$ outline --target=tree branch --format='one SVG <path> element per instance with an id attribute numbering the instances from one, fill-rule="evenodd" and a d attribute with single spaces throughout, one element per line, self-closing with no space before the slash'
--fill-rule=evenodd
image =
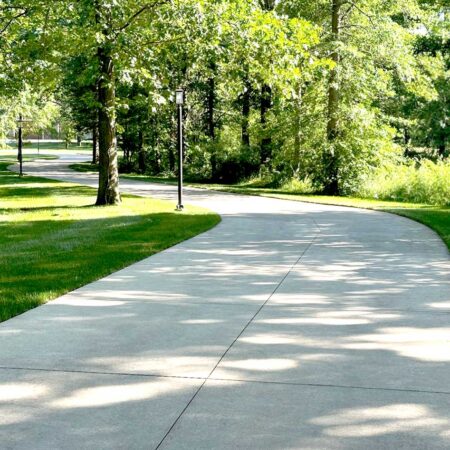
<path id="1" fill-rule="evenodd" d="M 157 0 L 155 1 L 144 5 L 128 18 L 128 20 L 121 26 L 117 29 L 115 30 L 116 34 L 117 34 L 123 31 L 127 28 L 142 14 L 148 10 L 149 10 L 167 3 L 170 1 L 168 0 Z"/>
<path id="2" fill-rule="evenodd" d="M 25 10 L 20 13 L 10 18 L 7 22 L 0 30 L 0 35 L 4 33 L 10 27 L 13 22 L 21 17 L 26 15 L 28 12 L 28 10 Z M 16 9 L 18 9 L 17 7 Z"/>
<path id="3" fill-rule="evenodd" d="M 368 13 L 365 11 L 354 2 L 347 2 L 350 4 L 363 15 L 367 18 L 368 18 L 370 22 L 374 27 L 375 25 L 373 21 L 373 16 L 372 16 Z"/>

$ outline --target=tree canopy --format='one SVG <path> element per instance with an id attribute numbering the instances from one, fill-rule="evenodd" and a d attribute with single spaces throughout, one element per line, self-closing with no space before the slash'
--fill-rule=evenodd
<path id="1" fill-rule="evenodd" d="M 11 127 L 11 118 L 19 111 L 37 111 L 45 124 L 56 114 L 64 114 L 75 130 L 92 132 L 94 152 L 98 148 L 100 178 L 97 205 L 119 203 L 118 169 L 154 174 L 175 172 L 176 125 L 173 96 L 178 85 L 187 90 L 186 129 L 186 170 L 191 179 L 234 182 L 256 175 L 270 179 L 274 185 L 287 179 L 308 180 L 315 190 L 332 194 L 351 193 L 362 179 L 382 164 L 406 157 L 444 158 L 448 156 L 449 124 L 449 11 L 445 1 L 421 0 L 319 0 L 312 2 L 297 0 L 55 0 L 2 0 L 0 7 L 0 100 L 2 132 Z"/>

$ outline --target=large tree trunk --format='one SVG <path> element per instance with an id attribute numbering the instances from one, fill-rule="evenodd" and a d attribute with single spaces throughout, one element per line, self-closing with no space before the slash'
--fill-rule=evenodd
<path id="1" fill-rule="evenodd" d="M 328 144 L 327 149 L 324 155 L 325 179 L 324 193 L 331 195 L 339 195 L 338 168 L 338 156 L 336 153 L 335 142 L 339 132 L 339 128 L 338 120 L 340 96 L 339 91 L 339 80 L 338 75 L 340 59 L 339 53 L 337 47 L 340 36 L 341 9 L 343 0 L 332 0 L 331 14 L 332 36 L 332 41 L 333 51 L 330 57 L 334 63 L 334 67 L 330 71 L 328 91 L 328 108 L 327 131 L 327 140 Z"/>
<path id="2" fill-rule="evenodd" d="M 121 200 L 120 195 L 117 156 L 115 115 L 116 117 L 115 104 L 115 85 L 114 64 L 111 53 L 111 46 L 110 41 L 112 32 L 110 23 L 111 17 L 111 10 L 106 10 L 99 0 L 95 0 L 95 13 L 96 23 L 102 25 L 102 32 L 105 38 L 105 43 L 97 49 L 97 53 L 99 64 L 98 99 L 100 104 L 99 109 L 98 127 L 99 137 L 99 184 L 96 205 L 110 205 L 119 204 Z"/>
<path id="3" fill-rule="evenodd" d="M 99 183 L 97 199 L 96 205 L 108 205 L 119 204 L 121 200 L 120 195 L 117 157 L 116 138 L 115 109 L 115 92 L 114 63 L 107 47 L 99 47 L 98 51 L 98 55 L 100 66 L 99 99 L 100 106 L 99 113 Z"/>

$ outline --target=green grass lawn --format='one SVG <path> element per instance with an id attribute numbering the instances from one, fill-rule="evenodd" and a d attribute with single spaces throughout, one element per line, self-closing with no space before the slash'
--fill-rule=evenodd
<path id="1" fill-rule="evenodd" d="M 6 169 L 10 161 L 0 162 L 0 322 L 93 281 L 211 228 L 221 220 L 219 216 L 202 208 L 187 207 L 183 213 L 176 213 L 172 202 L 129 196 L 124 196 L 122 205 L 115 207 L 93 207 L 97 190 L 78 185 L 28 176 L 21 178 Z"/>
<path id="2" fill-rule="evenodd" d="M 431 205 L 359 198 L 316 195 L 300 195 L 278 189 L 256 188 L 245 184 L 233 185 L 186 183 L 187 185 L 195 187 L 248 195 L 264 196 L 289 200 L 353 207 L 377 210 L 396 214 L 410 218 L 426 225 L 438 233 L 450 250 L 450 208 L 443 206 L 435 206 Z M 176 184 L 176 180 L 156 177 L 133 174 L 121 175 L 122 178 L 153 182 L 172 184 Z M 87 163 L 70 165 L 75 170 L 89 172 L 97 171 L 97 166 Z"/>

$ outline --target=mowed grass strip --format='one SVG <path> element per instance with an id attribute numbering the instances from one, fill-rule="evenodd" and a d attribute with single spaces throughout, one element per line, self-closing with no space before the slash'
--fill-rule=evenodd
<path id="1" fill-rule="evenodd" d="M 207 210 L 188 206 L 182 214 L 174 211 L 175 203 L 146 198 L 124 196 L 121 206 L 95 207 L 95 189 L 67 183 L 34 177 L 19 178 L 17 174 L 7 171 L 8 162 L 0 162 L 0 321 L 6 320 L 70 291 L 109 274 L 153 254 L 210 229 L 220 221 L 219 216 Z"/>

